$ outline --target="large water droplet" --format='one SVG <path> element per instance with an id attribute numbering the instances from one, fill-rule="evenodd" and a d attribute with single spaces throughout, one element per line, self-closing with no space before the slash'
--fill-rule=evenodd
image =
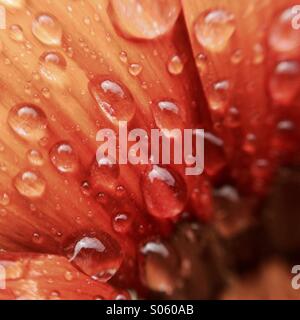
<path id="1" fill-rule="evenodd" d="M 231 13 L 221 9 L 217 9 L 219 10 L 207 11 L 200 14 L 195 23 L 194 28 L 195 34 L 198 41 L 202 46 L 209 50 L 213 52 L 220 52 L 224 50 L 228 44 L 230 39 L 234 33 L 236 28 L 234 15 Z"/>
<path id="2" fill-rule="evenodd" d="M 98 104 L 100 109 L 103 113 L 109 120 L 113 122 L 120 121 L 130 121 L 134 117 L 136 110 L 136 105 L 132 96 L 129 90 L 124 85 L 108 76 L 98 76 L 89 82 L 89 88 L 90 92 Z"/>
<path id="3" fill-rule="evenodd" d="M 49 155 L 52 163 L 60 173 L 73 173 L 77 171 L 79 167 L 78 159 L 77 155 L 74 151 L 72 146 L 68 143 L 67 142 L 63 142 L 56 144 L 51 150 Z"/>
<path id="4" fill-rule="evenodd" d="M 167 33 L 172 29 L 181 11 L 181 5 L 179 0 L 158 0 L 154 1 L 150 0 L 132 0 L 124 2 L 123 0 L 110 0 L 110 9 L 113 22 L 118 30 L 126 37 L 144 39 L 154 39 Z"/>
<path id="5" fill-rule="evenodd" d="M 145 201 L 150 214 L 158 218 L 170 218 L 179 215 L 183 210 L 185 206 L 187 198 L 187 191 L 185 182 L 180 175 L 170 169 L 168 169 L 154 165 L 142 178 L 142 189 Z"/>
<path id="6" fill-rule="evenodd" d="M 32 27 L 32 31 L 35 37 L 42 43 L 46 45 L 53 46 L 61 46 L 62 34 L 63 33 L 62 28 L 57 18 L 49 14 L 44 13 L 39 15 L 33 20 Z"/>
<path id="7" fill-rule="evenodd" d="M 157 239 L 155 240 L 149 240 L 142 245 L 140 249 L 140 253 L 139 266 L 142 280 L 146 287 L 157 292 L 163 292 L 167 294 L 172 294 L 176 286 L 176 281 L 178 276 L 177 271 L 180 267 L 179 260 L 177 256 L 172 248 L 161 241 Z"/>
<path id="8" fill-rule="evenodd" d="M 93 163 L 91 168 L 90 175 L 90 183 L 92 187 L 96 190 L 101 191 L 108 188 L 109 189 L 115 189 L 117 185 L 118 181 L 119 173 L 119 165 L 107 157 L 106 157 L 99 159 Z"/>
<path id="9" fill-rule="evenodd" d="M 70 261 L 79 269 L 96 280 L 105 282 L 115 275 L 121 265 L 122 257 L 121 249 L 118 243 L 108 234 L 104 232 L 99 232 L 95 233 L 88 233 L 74 239 L 65 246 L 64 250 Z"/>
<path id="10" fill-rule="evenodd" d="M 43 177 L 39 172 L 31 170 L 27 170 L 29 171 L 24 171 L 19 173 L 14 179 L 14 185 L 20 194 L 28 198 L 40 198 L 44 193 L 46 189 L 46 183 Z"/>
<path id="11" fill-rule="evenodd" d="M 30 104 L 21 104 L 12 108 L 9 113 L 8 118 L 8 123 L 12 130 L 22 138 L 26 140 L 31 141 L 37 142 L 46 137 L 47 135 L 47 119 L 44 113 L 41 109 L 34 105 Z"/>
<path id="12" fill-rule="evenodd" d="M 281 105 L 286 106 L 290 105 L 299 93 L 300 85 L 300 63 L 297 61 L 283 61 L 278 63 L 271 77 L 269 84 L 270 93 L 274 102 Z"/>
<path id="13" fill-rule="evenodd" d="M 300 42 L 299 31 L 293 28 L 292 22 L 296 14 L 292 7 L 286 9 L 274 18 L 273 22 L 270 29 L 269 38 L 269 43 L 272 49 L 278 52 L 282 52 L 293 55 L 294 54 L 298 54 L 300 49 Z"/>
<path id="14" fill-rule="evenodd" d="M 155 122 L 158 128 L 163 129 L 171 130 L 174 129 L 178 129 L 184 130 L 183 112 L 181 108 L 175 101 L 169 100 L 160 100 L 162 101 L 157 101 L 152 103 L 152 111 Z"/>

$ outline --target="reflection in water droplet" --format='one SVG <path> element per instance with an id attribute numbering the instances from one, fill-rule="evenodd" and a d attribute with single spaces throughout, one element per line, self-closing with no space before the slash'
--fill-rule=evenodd
<path id="1" fill-rule="evenodd" d="M 59 46 L 61 45 L 62 35 L 63 32 L 60 24 L 56 17 L 53 16 L 45 13 L 39 15 L 33 20 L 32 25 L 32 31 L 35 37 L 42 43 L 46 45 L 55 46 Z"/>
<path id="2" fill-rule="evenodd" d="M 124 2 L 123 0 L 110 0 L 110 15 L 115 26 L 124 36 L 132 38 L 147 39 L 154 39 L 168 33 L 173 27 L 180 13 L 181 9 L 180 0 L 158 0 L 154 1 L 150 0 L 133 0 Z"/>
<path id="3" fill-rule="evenodd" d="M 44 179 L 40 173 L 36 171 L 30 170 L 28 171 L 24 171 L 19 173 L 14 179 L 14 185 L 15 187 L 21 195 L 26 197 L 29 198 L 39 198 L 44 194 L 46 187 L 46 183 Z"/>
<path id="4" fill-rule="evenodd" d="M 51 149 L 49 156 L 52 163 L 60 173 L 73 173 L 77 171 L 79 167 L 78 158 L 74 151 L 72 146 L 68 143 L 66 142 L 62 142 L 57 144 Z"/>
<path id="5" fill-rule="evenodd" d="M 185 182 L 178 174 L 170 169 L 163 168 L 156 165 L 154 165 L 152 169 L 147 171 L 142 180 L 142 189 L 145 201 L 150 214 L 158 218 L 170 218 L 179 215 L 183 210 L 185 206 L 187 198 L 187 191 Z"/>
<path id="6" fill-rule="evenodd" d="M 285 106 L 289 106 L 297 96 L 299 94 L 300 84 L 300 62 L 296 61 L 282 61 L 277 64 L 272 75 L 270 79 L 269 86 L 271 96 L 274 102 L 281 105 Z"/>
<path id="7" fill-rule="evenodd" d="M 130 92 L 124 85 L 108 76 L 98 76 L 89 82 L 89 89 L 91 94 L 94 98 L 103 113 L 111 122 L 122 121 L 130 121 L 134 117 L 136 110 L 136 105 Z"/>
<path id="8" fill-rule="evenodd" d="M 25 140 L 37 142 L 46 137 L 47 135 L 47 119 L 44 113 L 41 109 L 34 105 L 30 104 L 21 104 L 12 108 L 9 113 L 8 118 L 8 123 L 9 125 L 15 133 Z"/>
<path id="9" fill-rule="evenodd" d="M 207 11 L 200 14 L 195 23 L 194 28 L 195 34 L 198 41 L 202 46 L 209 50 L 213 52 L 220 52 L 224 50 L 227 46 L 230 39 L 234 33 L 236 28 L 235 23 L 235 18 L 233 14 L 221 9 L 211 11 Z"/>
<path id="10" fill-rule="evenodd" d="M 70 261 L 71 262 L 84 273 L 90 276 L 95 280 L 105 282 L 112 278 L 119 268 L 122 262 L 122 256 L 121 249 L 117 242 L 108 234 L 104 232 L 98 232 L 96 233 L 89 233 L 75 239 L 76 240 L 71 241 L 65 246 L 64 250 Z"/>

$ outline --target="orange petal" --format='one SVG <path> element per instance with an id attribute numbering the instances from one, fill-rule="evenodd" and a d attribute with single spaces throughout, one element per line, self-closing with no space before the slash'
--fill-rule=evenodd
<path id="1" fill-rule="evenodd" d="M 0 253 L 1 279 L 1 284 L 5 284 L 5 290 L 0 290 L 0 299 L 39 300 L 52 299 L 75 300 L 115 299 L 119 293 L 107 284 L 100 283 L 93 280 L 78 271 L 68 262 L 66 258 L 51 255 L 47 255 L 10 253 Z"/>

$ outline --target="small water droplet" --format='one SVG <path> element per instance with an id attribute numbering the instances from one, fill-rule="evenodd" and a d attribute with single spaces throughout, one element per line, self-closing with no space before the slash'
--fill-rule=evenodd
<path id="1" fill-rule="evenodd" d="M 119 213 L 115 215 L 113 219 L 113 227 L 116 232 L 121 233 L 127 233 L 129 230 L 131 226 L 132 221 L 131 216 L 129 213 Z"/>
<path id="2" fill-rule="evenodd" d="M 73 173 L 77 171 L 79 167 L 78 159 L 77 155 L 74 151 L 72 146 L 69 143 L 65 142 L 61 142 L 57 144 L 51 149 L 49 156 L 52 163 L 60 173 Z"/>
<path id="3" fill-rule="evenodd" d="M 137 76 L 142 72 L 143 68 L 140 64 L 136 63 L 132 63 L 128 68 L 129 73 L 133 76 Z"/>
<path id="4" fill-rule="evenodd" d="M 127 52 L 123 51 L 121 51 L 119 56 L 121 61 L 121 62 L 126 63 L 128 62 L 128 59 Z"/>
<path id="5" fill-rule="evenodd" d="M 243 55 L 242 50 L 238 49 L 234 51 L 231 57 L 231 61 L 233 65 L 234 64 L 236 65 L 240 63 L 241 63 L 241 62 L 243 59 Z"/>
<path id="6" fill-rule="evenodd" d="M 179 215 L 183 210 L 185 206 L 187 198 L 187 191 L 185 182 L 177 173 L 168 169 L 154 165 L 152 169 L 148 170 L 142 178 L 142 189 L 145 201 L 150 214 L 158 218 L 170 218 Z"/>
<path id="7" fill-rule="evenodd" d="M 37 142 L 46 137 L 48 129 L 47 127 L 48 123 L 47 124 L 47 119 L 43 111 L 38 107 L 34 105 L 30 104 L 21 104 L 12 108 L 9 113 L 8 118 L 8 123 L 11 128 L 17 135 L 26 140 L 31 141 Z"/>
<path id="8" fill-rule="evenodd" d="M 235 18 L 233 14 L 221 9 L 217 9 L 219 10 L 207 11 L 200 14 L 195 23 L 194 28 L 195 34 L 198 41 L 200 45 L 209 50 L 213 52 L 220 52 L 224 50 L 227 46 L 230 39 L 234 33 L 236 29 Z"/>
<path id="9" fill-rule="evenodd" d="M 253 49 L 253 56 L 254 54 L 253 60 L 253 64 L 258 65 L 262 63 L 264 61 L 265 55 L 263 46 L 260 44 L 256 44 Z"/>
<path id="10" fill-rule="evenodd" d="M 26 197 L 29 198 L 40 198 L 44 193 L 46 189 L 46 183 L 44 179 L 40 173 L 36 171 L 30 170 L 28 171 L 24 171 L 19 173 L 14 179 L 14 185 L 15 187 L 21 195 Z"/>
<path id="11" fill-rule="evenodd" d="M 44 13 L 39 15 L 33 20 L 32 27 L 32 31 L 35 37 L 42 43 L 46 45 L 53 46 L 61 46 L 62 34 L 63 33 L 62 28 L 57 18 L 49 14 Z"/>
<path id="12" fill-rule="evenodd" d="M 119 244 L 108 234 L 104 232 L 98 232 L 96 233 L 88 233 L 76 238 L 77 239 L 71 241 L 65 246 L 64 250 L 70 261 L 73 264 L 83 272 L 96 280 L 104 282 L 108 281 L 109 279 L 113 277 L 120 267 L 122 260 L 122 253 Z"/>
<path id="13" fill-rule="evenodd" d="M 173 27 L 181 11 L 181 5 L 179 0 L 158 0 L 154 1 L 148 0 L 135 0 L 127 1 L 126 4 L 121 0 L 110 0 L 110 4 L 109 9 L 112 20 L 117 29 L 126 37 L 144 39 L 154 39 L 168 33 Z"/>
<path id="14" fill-rule="evenodd" d="M 228 104 L 229 100 L 230 87 L 230 83 L 228 80 L 224 80 L 213 84 L 213 87 L 209 95 L 209 105 L 212 111 L 224 113 Z"/>
<path id="15" fill-rule="evenodd" d="M 1 194 L 0 192 L 0 205 L 5 206 L 9 205 L 10 201 L 10 197 L 9 196 L 6 192 L 2 192 Z"/>
<path id="16" fill-rule="evenodd" d="M 134 117 L 136 110 L 136 105 L 134 100 L 128 88 L 119 82 L 113 79 L 109 76 L 98 76 L 89 82 L 89 90 L 91 94 L 94 98 L 103 113 L 111 122 L 122 121 L 130 121 Z"/>
<path id="17" fill-rule="evenodd" d="M 42 154 L 37 150 L 30 150 L 27 152 L 27 156 L 28 160 L 32 165 L 37 166 L 42 166 L 44 164 L 44 160 Z"/>
<path id="18" fill-rule="evenodd" d="M 13 24 L 15 25 L 11 25 L 9 29 L 9 34 L 11 39 L 17 42 L 23 42 L 24 40 L 24 35 L 23 30 L 19 25 Z"/>
<path id="19" fill-rule="evenodd" d="M 181 74 L 184 68 L 184 65 L 182 60 L 178 55 L 174 55 L 170 60 L 168 63 L 167 67 L 170 74 L 174 75 L 178 75 Z"/>

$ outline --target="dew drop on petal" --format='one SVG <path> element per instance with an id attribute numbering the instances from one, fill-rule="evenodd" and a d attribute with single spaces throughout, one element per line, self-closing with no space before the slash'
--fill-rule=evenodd
<path id="1" fill-rule="evenodd" d="M 270 79 L 269 84 L 269 88 L 271 96 L 274 102 L 281 105 L 286 106 L 290 105 L 299 93 L 300 87 L 300 62 L 294 60 L 286 61 L 282 61 L 277 64 Z"/>
<path id="2" fill-rule="evenodd" d="M 148 170 L 142 178 L 142 190 L 147 207 L 150 214 L 158 218 L 170 218 L 179 215 L 184 209 L 187 198 L 187 188 L 185 183 L 181 176 L 172 170 L 154 165 L 152 169 Z"/>
<path id="3" fill-rule="evenodd" d="M 68 243 L 64 248 L 65 253 L 69 259 L 69 261 L 84 273 L 99 281 L 105 282 L 112 278 L 119 269 L 122 262 L 122 253 L 119 244 L 108 234 L 104 232 L 99 232 L 95 233 L 88 233 L 74 239 Z"/>
<path id="4" fill-rule="evenodd" d="M 34 150 L 29 150 L 27 153 L 27 158 L 30 163 L 31 164 L 35 166 L 42 166 L 44 164 L 44 160 L 42 154 L 37 150 L 32 149 Z"/>
<path id="5" fill-rule="evenodd" d="M 35 37 L 42 43 L 46 45 L 53 46 L 59 46 L 61 45 L 62 37 L 62 32 L 63 34 L 62 28 L 57 18 L 51 15 L 46 13 L 42 13 L 35 18 L 32 23 L 32 31 Z"/>
<path id="6" fill-rule="evenodd" d="M 150 0 L 132 0 L 128 1 L 118 0 L 110 0 L 110 4 L 109 8 L 111 12 L 110 15 L 117 30 L 122 33 L 125 37 L 143 39 L 148 39 L 148 40 L 157 38 L 171 31 L 181 11 L 181 7 L 180 0 L 158 0 L 154 1 Z"/>
<path id="7" fill-rule="evenodd" d="M 73 147 L 67 142 L 61 142 L 53 146 L 53 147 L 50 151 L 49 156 L 52 163 L 59 172 L 64 173 L 73 173 L 77 171 L 79 167 L 78 159 L 77 155 L 74 151 Z"/>
<path id="8" fill-rule="evenodd" d="M 143 69 L 142 65 L 141 65 L 137 63 L 133 63 L 129 65 L 128 69 L 129 73 L 133 76 L 137 76 L 141 73 Z"/>
<path id="9" fill-rule="evenodd" d="M 24 8 L 25 4 L 26 4 L 26 0 L 0 0 L 0 4 L 6 6 L 8 8 L 16 9 L 20 9 Z"/>
<path id="10" fill-rule="evenodd" d="M 184 65 L 182 60 L 178 55 L 174 55 L 169 61 L 167 67 L 168 70 L 170 74 L 174 75 L 178 75 L 181 74 L 184 68 Z"/>
<path id="11" fill-rule="evenodd" d="M 34 199 L 35 198 L 40 198 L 44 193 L 46 189 L 46 182 L 42 175 L 37 171 L 31 170 L 27 170 L 29 171 L 23 171 L 18 174 L 14 179 L 14 185 L 17 190 L 21 195 L 25 197 Z"/>
<path id="12" fill-rule="evenodd" d="M 117 186 L 120 171 L 119 170 L 119 165 L 112 160 L 107 157 L 102 157 L 104 158 L 98 159 L 92 164 L 90 172 L 90 177 L 89 181 L 93 189 L 100 191 L 104 189 L 115 189 Z"/>
<path id="13" fill-rule="evenodd" d="M 30 104 L 19 104 L 11 109 L 8 116 L 8 123 L 11 128 L 17 135 L 26 140 L 30 141 L 37 142 L 43 139 L 47 136 L 48 128 L 47 129 L 48 123 L 46 116 L 42 110 L 38 107 L 34 105 Z"/>
<path id="14" fill-rule="evenodd" d="M 131 216 L 129 213 L 123 212 L 125 213 L 118 213 L 114 216 L 113 221 L 113 227 L 116 232 L 121 233 L 126 233 L 129 231 L 132 221 Z"/>
<path id="15" fill-rule="evenodd" d="M 23 28 L 22 30 L 21 26 L 14 24 L 9 27 L 9 35 L 11 39 L 17 42 L 22 42 L 24 41 L 24 37 Z"/>
<path id="16" fill-rule="evenodd" d="M 10 201 L 10 199 L 9 195 L 5 192 L 1 192 L 0 195 L 0 205 L 5 206 L 9 205 Z"/>
<path id="17" fill-rule="evenodd" d="M 216 10 L 203 12 L 196 20 L 194 28 L 195 35 L 200 45 L 212 52 L 222 52 L 227 46 L 230 40 L 236 29 L 235 18 L 233 14 L 221 9 Z"/>
<path id="18" fill-rule="evenodd" d="M 127 87 L 119 82 L 113 79 L 109 76 L 98 76 L 90 81 L 89 86 L 89 90 L 91 94 L 97 103 L 99 107 L 102 112 L 111 122 L 122 121 L 130 121 L 134 117 L 136 110 L 136 105 L 134 100 L 130 92 Z"/>
<path id="19" fill-rule="evenodd" d="M 275 16 L 270 28 L 269 36 L 268 41 L 271 48 L 275 51 L 281 53 L 285 53 L 293 55 L 294 54 L 298 54 L 300 49 L 300 43 L 299 30 L 295 29 L 292 24 L 295 17 L 297 13 L 293 9 L 293 7 L 290 7 L 281 12 L 279 15 Z"/>

